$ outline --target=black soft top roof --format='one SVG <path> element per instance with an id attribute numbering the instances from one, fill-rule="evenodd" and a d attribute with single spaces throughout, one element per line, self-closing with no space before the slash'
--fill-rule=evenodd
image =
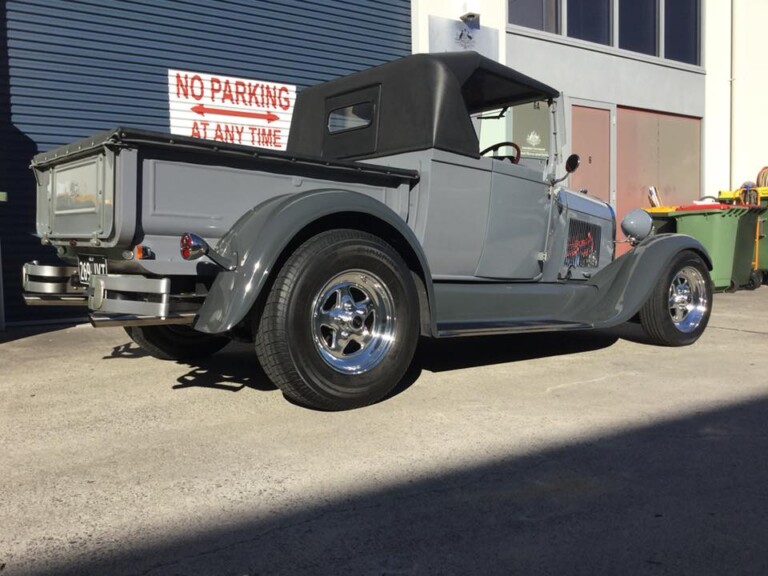
<path id="1" fill-rule="evenodd" d="M 530 102 L 553 99 L 560 94 L 557 90 L 474 52 L 455 52 L 411 55 L 376 67 L 305 89 L 298 95 L 287 151 L 331 158 L 366 158 L 424 149 L 432 147 L 478 158 L 478 142 L 469 114 Z M 328 134 L 328 113 L 338 107 L 355 104 L 356 93 L 375 103 L 377 114 L 374 124 L 369 127 L 371 143 L 364 143 L 364 130 Z"/>
<path id="2" fill-rule="evenodd" d="M 443 65 L 449 70 L 459 83 L 469 112 L 474 113 L 499 108 L 504 106 L 555 98 L 559 95 L 559 91 L 519 72 L 474 52 L 455 52 L 447 53 L 422 55 L 433 61 L 434 65 Z"/>

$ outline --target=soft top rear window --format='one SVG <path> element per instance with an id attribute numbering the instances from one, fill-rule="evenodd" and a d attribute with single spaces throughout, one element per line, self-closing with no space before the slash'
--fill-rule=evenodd
<path id="1" fill-rule="evenodd" d="M 375 109 L 373 101 L 364 101 L 340 108 L 331 111 L 328 116 L 328 130 L 330 134 L 364 128 L 371 125 L 374 117 Z"/>

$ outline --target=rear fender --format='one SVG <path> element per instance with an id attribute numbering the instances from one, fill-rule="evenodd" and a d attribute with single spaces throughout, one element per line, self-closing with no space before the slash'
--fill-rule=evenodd
<path id="1" fill-rule="evenodd" d="M 588 284 L 597 288 L 590 299 L 574 313 L 574 317 L 583 322 L 592 324 L 596 328 L 614 326 L 627 321 L 637 314 L 650 295 L 654 288 L 661 279 L 661 275 L 673 258 L 682 251 L 690 250 L 699 254 L 703 259 L 709 270 L 712 270 L 712 262 L 706 250 L 699 241 L 689 236 L 678 234 L 662 234 L 649 237 L 627 253 L 610 264 L 591 279 Z"/>
<path id="2" fill-rule="evenodd" d="M 275 197 L 257 206 L 241 217 L 216 245 L 215 250 L 226 257 L 237 257 L 237 268 L 232 271 L 223 271 L 218 274 L 198 314 L 193 328 L 204 333 L 220 333 L 231 329 L 246 317 L 258 298 L 276 264 L 293 239 L 308 226 L 323 218 L 337 214 L 359 214 L 378 219 L 396 231 L 408 244 L 418 260 L 424 280 L 428 302 L 434 302 L 430 270 L 422 249 L 412 230 L 393 210 L 378 200 L 357 192 L 325 189 Z"/>

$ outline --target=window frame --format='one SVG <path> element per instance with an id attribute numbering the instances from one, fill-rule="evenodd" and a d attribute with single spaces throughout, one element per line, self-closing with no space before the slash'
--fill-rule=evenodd
<path id="1" fill-rule="evenodd" d="M 379 118 L 381 110 L 381 84 L 365 86 L 342 94 L 337 94 L 327 97 L 324 103 L 323 154 L 343 159 L 372 154 L 376 152 L 378 143 L 378 136 Z M 370 123 L 350 129 L 331 132 L 328 123 L 330 115 L 333 111 L 345 108 L 364 102 L 370 102 L 373 107 L 373 117 Z"/>
<path id="2" fill-rule="evenodd" d="M 372 98 L 368 98 L 330 110 L 327 114 L 326 130 L 329 135 L 335 135 L 368 128 L 373 124 L 376 116 L 376 101 Z M 336 113 L 343 110 L 353 110 L 356 106 L 369 105 L 371 113 L 366 122 L 354 126 L 335 129 L 335 130 L 331 128 L 331 117 Z M 366 120 L 361 116 L 355 116 L 362 120 Z"/>
<path id="3" fill-rule="evenodd" d="M 697 0 L 697 17 L 696 26 L 697 34 L 696 63 L 691 63 L 680 60 L 672 59 L 666 56 L 665 36 L 666 30 L 666 4 L 668 0 L 656 0 L 657 17 L 656 22 L 656 55 L 651 55 L 620 47 L 620 0 L 609 0 L 611 15 L 610 44 L 603 44 L 568 36 L 568 0 L 559 0 L 558 13 L 559 19 L 556 23 L 559 32 L 550 32 L 528 27 L 510 22 L 507 14 L 507 30 L 513 33 L 556 42 L 567 45 L 579 46 L 601 52 L 616 54 L 638 60 L 657 63 L 661 60 L 666 66 L 688 70 L 701 71 L 704 67 L 704 5 L 703 0 Z"/>

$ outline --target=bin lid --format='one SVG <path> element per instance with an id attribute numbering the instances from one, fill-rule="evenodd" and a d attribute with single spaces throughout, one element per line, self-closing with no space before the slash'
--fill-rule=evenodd
<path id="1" fill-rule="evenodd" d="M 658 207 L 654 207 L 642 208 L 647 212 L 651 214 L 668 213 L 673 212 L 678 209 L 678 206 L 660 206 Z"/>
<path id="2" fill-rule="evenodd" d="M 722 203 L 704 203 L 702 204 L 695 204 L 680 206 L 676 207 L 676 211 L 712 211 L 727 210 L 733 208 L 733 206 L 728 204 Z"/>

